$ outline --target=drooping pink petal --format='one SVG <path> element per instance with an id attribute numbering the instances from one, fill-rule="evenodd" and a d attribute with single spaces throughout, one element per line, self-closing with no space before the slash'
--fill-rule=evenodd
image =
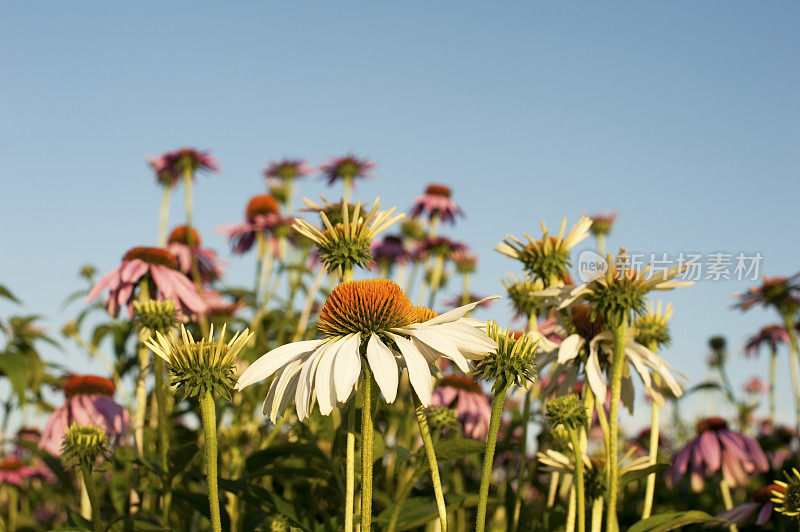
<path id="1" fill-rule="evenodd" d="M 721 451 L 720 442 L 713 431 L 704 431 L 699 437 L 699 442 L 705 462 L 707 465 L 710 472 L 715 472 L 721 467 Z"/>

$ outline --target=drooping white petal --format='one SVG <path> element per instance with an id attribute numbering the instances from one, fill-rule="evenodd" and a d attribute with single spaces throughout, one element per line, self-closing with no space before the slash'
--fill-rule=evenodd
<path id="1" fill-rule="evenodd" d="M 627 349 L 632 350 L 642 358 L 643 362 L 653 369 L 663 380 L 675 397 L 681 397 L 683 394 L 683 388 L 677 381 L 671 372 L 668 364 L 660 357 L 642 345 L 633 341 L 629 341 L 626 345 Z"/>
<path id="2" fill-rule="evenodd" d="M 328 340 L 310 340 L 286 344 L 270 351 L 263 355 L 254 362 L 241 374 L 234 389 L 241 390 L 272 375 L 276 370 L 294 360 L 312 351 Z"/>
<path id="3" fill-rule="evenodd" d="M 347 335 L 336 340 L 334 344 L 329 347 L 321 357 L 315 375 L 315 389 L 321 413 L 326 416 L 333 410 L 336 400 L 333 371 L 333 364 L 340 348 L 346 343 L 351 335 Z"/>
<path id="4" fill-rule="evenodd" d="M 361 360 L 359 351 L 361 342 L 361 337 L 360 333 L 354 333 L 342 346 L 337 354 L 333 369 L 334 371 L 334 380 L 336 391 L 336 397 L 339 402 L 344 402 L 348 399 L 356 384 L 361 372 Z"/>
<path id="5" fill-rule="evenodd" d="M 262 408 L 262 413 L 267 414 L 272 422 L 275 422 L 279 414 L 283 413 L 286 407 L 290 404 L 294 394 L 302 365 L 302 360 L 294 360 L 282 368 L 272 383 Z"/>
<path id="6" fill-rule="evenodd" d="M 366 354 L 369 364 L 379 388 L 387 403 L 393 403 L 397 396 L 399 377 L 399 370 L 394 356 L 391 350 L 381 341 L 377 335 L 371 334 L 367 344 Z"/>
<path id="7" fill-rule="evenodd" d="M 298 417 L 301 421 L 306 418 L 313 409 L 314 383 L 317 368 L 320 360 L 325 351 L 333 344 L 328 343 L 321 346 L 307 356 L 300 374 L 296 393 L 295 397 L 296 409 Z"/>
<path id="8" fill-rule="evenodd" d="M 464 319 L 455 322 L 434 326 L 433 330 L 438 331 L 445 335 L 456 344 L 457 348 L 462 352 L 467 352 L 477 355 L 481 358 L 487 354 L 496 350 L 497 346 L 496 342 L 486 335 L 485 321 L 481 328 L 476 328 L 464 323 Z"/>
<path id="9" fill-rule="evenodd" d="M 585 341 L 581 335 L 573 334 L 563 340 L 558 349 L 558 358 L 557 360 L 559 364 L 563 364 L 570 360 L 572 360 L 576 358 L 582 345 L 583 345 Z"/>
<path id="10" fill-rule="evenodd" d="M 444 334 L 436 330 L 436 327 L 429 327 L 408 332 L 414 343 L 421 342 L 434 351 L 440 356 L 447 358 L 455 362 L 459 369 L 465 372 L 469 372 L 469 364 L 465 357 L 460 353 L 456 344 Z"/>
<path id="11" fill-rule="evenodd" d="M 425 358 L 413 344 L 412 342 L 398 335 L 390 334 L 391 338 L 394 340 L 399 349 L 409 373 L 409 379 L 412 386 L 423 406 L 429 406 L 432 393 L 431 379 L 432 375 L 430 371 L 428 363 Z"/>
<path id="12" fill-rule="evenodd" d="M 635 350 L 626 348 L 626 355 L 628 360 L 639 375 L 642 381 L 647 394 L 659 405 L 663 405 L 664 400 L 662 395 L 652 387 L 652 381 L 649 368 Z"/>
<path id="13" fill-rule="evenodd" d="M 599 360 L 597 345 L 590 344 L 590 352 L 585 369 L 588 382 L 596 398 L 596 401 L 601 405 L 605 405 L 607 392 L 607 388 L 605 382 Z"/>

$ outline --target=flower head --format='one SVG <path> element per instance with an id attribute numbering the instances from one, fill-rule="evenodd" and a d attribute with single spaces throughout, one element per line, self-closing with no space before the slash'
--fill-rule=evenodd
<path id="1" fill-rule="evenodd" d="M 400 225 L 400 231 L 403 238 L 413 242 L 418 242 L 426 238 L 426 230 L 420 222 L 416 219 L 408 217 L 410 218 L 404 218 Z"/>
<path id="2" fill-rule="evenodd" d="M 101 428 L 90 425 L 82 425 L 73 423 L 68 429 L 64 438 L 62 450 L 62 456 L 68 461 L 73 461 L 77 464 L 86 465 L 92 465 L 98 457 L 107 453 L 107 436 L 105 431 Z"/>
<path id="3" fill-rule="evenodd" d="M 618 215 L 615 211 L 607 213 L 596 214 L 589 217 L 592 223 L 591 227 L 589 229 L 593 236 L 597 237 L 600 236 L 607 236 L 611 231 Z"/>
<path id="4" fill-rule="evenodd" d="M 548 419 L 552 425 L 562 425 L 570 430 L 577 430 L 587 424 L 587 419 L 586 410 L 576 394 L 569 394 L 552 399 L 546 403 L 546 413 Z"/>
<path id="5" fill-rule="evenodd" d="M 775 511 L 784 515 L 791 517 L 796 517 L 800 516 L 800 471 L 793 467 L 791 476 L 784 471 L 785 481 L 775 481 L 776 486 L 771 490 L 772 496 L 771 502 L 773 503 Z"/>
<path id="6" fill-rule="evenodd" d="M 452 259 L 457 252 L 464 251 L 468 249 L 466 244 L 462 242 L 457 242 L 445 237 L 437 237 L 431 238 L 429 237 L 419 242 L 415 251 L 415 259 L 420 260 L 430 256 L 437 257 L 442 257 L 446 259 Z"/>
<path id="7" fill-rule="evenodd" d="M 10 485 L 18 487 L 22 486 L 25 480 L 36 477 L 39 472 L 38 469 L 26 464 L 23 460 L 16 456 L 11 455 L 0 458 L 0 485 Z"/>
<path id="8" fill-rule="evenodd" d="M 767 391 L 768 387 L 767 383 L 761 379 L 757 377 L 752 377 L 745 383 L 744 388 L 746 393 L 754 395 L 758 395 L 763 393 Z"/>
<path id="9" fill-rule="evenodd" d="M 524 243 L 512 235 L 508 235 L 495 249 L 499 252 L 521 262 L 526 272 L 535 278 L 541 279 L 548 286 L 556 284 L 558 280 L 564 280 L 568 274 L 567 270 L 571 266 L 570 251 L 573 247 L 588 237 L 588 231 L 592 223 L 588 217 L 581 217 L 573 228 L 565 236 L 566 218 L 563 218 L 558 236 L 551 236 L 544 222 L 542 222 L 542 238 L 537 240 L 527 234 L 523 235 L 528 242 Z"/>
<path id="10" fill-rule="evenodd" d="M 297 218 L 292 227 L 298 232 L 313 241 L 317 248 L 321 259 L 329 272 L 338 269 L 345 271 L 356 266 L 365 267 L 371 260 L 371 247 L 374 237 L 404 216 L 400 214 L 392 217 L 395 208 L 385 211 L 379 211 L 379 199 L 376 199 L 369 212 L 362 212 L 360 200 L 351 214 L 345 203 L 342 207 L 342 223 L 333 225 L 324 212 L 319 212 L 325 227 L 321 230 L 315 227 L 304 220 Z"/>
<path id="11" fill-rule="evenodd" d="M 209 171 L 217 173 L 219 172 L 216 159 L 210 156 L 208 151 L 197 150 L 190 148 L 183 148 L 176 150 L 167 152 L 159 156 L 149 157 L 148 161 L 156 176 L 158 182 L 165 186 L 175 186 L 181 176 L 188 172 L 193 175 L 199 171 Z"/>
<path id="12" fill-rule="evenodd" d="M 280 212 L 280 203 L 273 195 L 269 194 L 255 195 L 248 201 L 245 211 L 245 222 L 225 225 L 216 228 L 215 232 L 226 234 L 230 243 L 232 244 L 234 253 L 243 254 L 250 250 L 254 244 L 258 235 L 269 236 L 279 228 L 284 222 Z"/>
<path id="13" fill-rule="evenodd" d="M 532 295 L 546 287 L 541 279 L 533 279 L 527 274 L 521 278 L 511 275 L 505 278 L 501 279 L 501 283 L 505 289 L 514 308 L 517 313 L 526 317 L 540 313 L 547 305 L 547 298 Z"/>
<path id="14" fill-rule="evenodd" d="M 406 250 L 402 240 L 399 236 L 387 235 L 384 238 L 373 243 L 371 253 L 374 261 L 381 267 L 385 269 L 389 269 L 396 264 L 402 264 L 410 257 L 410 253 Z"/>
<path id="15" fill-rule="evenodd" d="M 673 311 L 671 303 L 668 303 L 662 312 L 662 302 L 659 301 L 657 307 L 650 300 L 646 313 L 636 318 L 634 324 L 634 328 L 636 332 L 636 341 L 644 346 L 648 346 L 652 344 L 659 346 L 664 346 L 669 345 L 671 338 L 668 323 Z"/>
<path id="16" fill-rule="evenodd" d="M 456 203 L 451 199 L 451 190 L 448 186 L 440 184 L 431 184 L 426 187 L 425 193 L 415 198 L 411 214 L 415 219 L 425 212 L 430 219 L 437 215 L 443 222 L 454 223 L 456 214 L 463 216 L 463 213 Z"/>
<path id="17" fill-rule="evenodd" d="M 95 426 L 103 430 L 115 443 L 120 441 L 126 433 L 129 417 L 125 409 L 113 400 L 115 385 L 110 379 L 92 375 L 74 375 L 67 378 L 64 386 L 65 400 L 64 404 L 52 412 L 46 423 L 38 446 L 55 455 L 59 454 L 67 430 L 73 423 Z"/>
<path id="18" fill-rule="evenodd" d="M 496 350 L 490 353 L 478 362 L 475 374 L 478 379 L 492 382 L 492 389 L 495 394 L 506 389 L 513 384 L 522 387 L 533 382 L 536 376 L 536 372 L 534 359 L 538 342 L 527 334 L 516 335 L 511 333 L 510 327 L 504 330 L 495 322 L 488 322 L 486 332 L 487 336 L 497 344 Z"/>
<path id="19" fill-rule="evenodd" d="M 277 161 L 273 161 L 269 163 L 264 171 L 265 177 L 288 182 L 307 175 L 312 172 L 312 168 L 306 164 L 304 160 L 300 159 L 293 159 L 287 158 Z"/>
<path id="20" fill-rule="evenodd" d="M 318 401 L 322 415 L 328 415 L 337 404 L 346 402 L 357 387 L 364 363 L 368 365 L 386 402 L 395 402 L 399 379 L 398 361 L 408 370 L 411 386 L 424 407 L 430 405 L 432 390 L 431 381 L 433 364 L 441 357 L 450 359 L 464 372 L 469 371 L 469 361 L 480 359 L 497 345 L 483 333 L 484 322 L 464 317 L 478 303 L 460 307 L 438 316 L 429 309 L 414 306 L 396 283 L 384 278 L 340 283 L 331 293 L 319 312 L 318 329 L 324 338 L 287 344 L 265 354 L 244 371 L 235 386 L 240 390 L 276 373 L 264 403 L 263 412 L 273 420 L 294 400 L 299 419 L 305 419 Z"/>
<path id="21" fill-rule="evenodd" d="M 457 249 L 452 251 L 449 258 L 454 263 L 457 272 L 463 274 L 471 274 L 475 272 L 478 260 L 478 256 L 473 254 L 467 249 Z"/>
<path id="22" fill-rule="evenodd" d="M 745 354 L 751 357 L 758 354 L 761 347 L 765 346 L 772 352 L 776 351 L 780 344 L 788 344 L 790 340 L 789 334 L 785 327 L 777 324 L 773 324 L 762 328 L 759 332 L 748 339 L 745 346 Z"/>
<path id="23" fill-rule="evenodd" d="M 236 368 L 235 363 L 240 352 L 253 336 L 248 329 L 238 332 L 225 344 L 224 339 L 227 326 L 223 326 L 219 339 L 213 339 L 213 325 L 208 339 L 195 340 L 182 324 L 180 337 L 168 336 L 156 331 L 156 338 L 150 337 L 145 343 L 152 351 L 167 363 L 172 376 L 171 384 L 176 386 L 175 394 L 181 401 L 189 397 L 200 397 L 209 392 L 231 400 L 230 390 L 234 387 L 236 376 Z"/>
<path id="24" fill-rule="evenodd" d="M 341 180 L 355 181 L 356 178 L 367 178 L 371 177 L 371 170 L 375 167 L 375 163 L 367 159 L 361 159 L 351 154 L 341 157 L 331 157 L 328 163 L 321 164 L 320 169 L 330 185 Z"/>
<path id="25" fill-rule="evenodd" d="M 731 487 L 746 485 L 753 473 L 769 471 L 769 464 L 765 454 L 757 442 L 749 436 L 729 430 L 726 420 L 718 417 L 710 417 L 697 422 L 697 436 L 686 444 L 675 456 L 666 474 L 671 483 L 676 485 L 685 474 L 689 471 L 692 490 L 698 493 L 704 489 L 704 478 L 710 476 L 721 470 L 723 478 Z"/>
<path id="26" fill-rule="evenodd" d="M 733 295 L 739 300 L 733 307 L 743 310 L 747 310 L 757 304 L 774 307 L 781 315 L 794 314 L 800 307 L 800 272 L 790 277 L 763 277 L 761 285 L 750 288 L 747 292 Z"/>
<path id="27" fill-rule="evenodd" d="M 458 419 L 462 426 L 465 435 L 478 440 L 484 439 L 488 433 L 491 414 L 491 407 L 488 399 L 478 383 L 469 376 L 456 374 L 441 378 L 433 393 L 431 404 L 436 406 L 455 407 Z"/>
<path id="28" fill-rule="evenodd" d="M 133 302 L 136 297 L 135 290 L 143 282 L 151 283 L 158 293 L 149 295 L 155 299 L 174 299 L 184 314 L 202 314 L 205 310 L 205 305 L 191 280 L 184 274 L 179 271 L 177 259 L 168 251 L 160 248 L 146 247 L 134 247 L 124 254 L 121 265 L 104 276 L 92 287 L 86 299 L 87 303 L 93 300 L 104 290 L 108 290 L 105 304 L 112 317 L 117 315 L 121 307 L 127 307 L 129 315 L 133 317 Z"/>
<path id="29" fill-rule="evenodd" d="M 150 300 L 142 302 L 136 301 L 133 303 L 135 311 L 135 322 L 138 330 L 146 329 L 152 331 L 158 331 L 165 333 L 173 328 L 177 323 L 177 312 L 175 302 L 171 299 L 162 301 Z"/>
<path id="30" fill-rule="evenodd" d="M 169 234 L 167 248 L 176 258 L 180 270 L 188 276 L 192 274 L 193 261 L 197 264 L 198 272 L 203 282 L 212 282 L 221 277 L 224 262 L 218 256 L 214 250 L 201 246 L 201 239 L 199 233 L 192 227 L 178 226 Z"/>

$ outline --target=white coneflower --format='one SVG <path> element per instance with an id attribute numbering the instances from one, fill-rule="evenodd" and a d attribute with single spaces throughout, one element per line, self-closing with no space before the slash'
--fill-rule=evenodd
<path id="1" fill-rule="evenodd" d="M 328 415 L 337 404 L 346 402 L 356 387 L 362 372 L 362 351 L 386 402 L 393 403 L 398 393 L 399 363 L 407 368 L 411 385 L 423 405 L 428 406 L 431 401 L 433 364 L 440 357 L 450 359 L 464 372 L 469 371 L 469 360 L 478 360 L 497 346 L 486 334 L 484 322 L 463 317 L 481 302 L 475 302 L 436 316 L 434 312 L 424 307 L 415 307 L 396 283 L 385 279 L 366 280 L 343 282 L 334 289 L 320 311 L 318 329 L 325 336 L 321 339 L 289 343 L 266 353 L 242 373 L 236 385 L 237 391 L 277 373 L 264 402 L 263 411 L 274 421 L 294 400 L 300 420 L 306 418 L 318 401 L 322 415 Z"/>

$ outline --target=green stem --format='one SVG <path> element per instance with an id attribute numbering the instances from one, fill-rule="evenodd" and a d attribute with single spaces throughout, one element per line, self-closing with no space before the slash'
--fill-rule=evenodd
<path id="1" fill-rule="evenodd" d="M 168 185 L 164 185 L 162 192 L 162 195 L 159 213 L 159 224 L 158 243 L 160 247 L 165 247 L 167 244 L 167 235 L 170 201 L 171 191 L 172 187 Z"/>
<path id="2" fill-rule="evenodd" d="M 193 224 L 193 208 L 192 187 L 193 173 L 191 169 L 187 167 L 184 172 L 185 205 L 185 215 L 187 228 L 191 228 Z M 193 242 L 189 242 L 190 247 Z"/>
<path id="3" fill-rule="evenodd" d="M 517 530 L 521 511 L 522 501 L 522 495 L 528 467 L 527 443 L 529 430 L 528 427 L 530 419 L 532 395 L 532 390 L 528 390 L 525 395 L 522 417 L 523 431 L 519 444 L 520 462 L 517 478 L 517 488 L 515 496 L 515 502 L 512 530 Z"/>
<path id="4" fill-rule="evenodd" d="M 346 490 L 345 513 L 345 521 L 344 526 L 345 532 L 352 532 L 353 528 L 355 483 L 355 421 L 356 413 L 355 398 L 348 409 L 348 420 L 346 446 Z"/>
<path id="5" fill-rule="evenodd" d="M 494 396 L 492 404 L 492 409 L 489 429 L 481 477 L 477 515 L 477 519 L 476 532 L 484 532 L 486 528 L 486 519 L 489 489 L 491 480 L 491 476 L 494 457 L 498 434 L 503 410 L 503 406 L 508 388 L 507 386 Z"/>
<path id="6" fill-rule="evenodd" d="M 217 455 L 217 434 L 215 404 L 214 397 L 210 391 L 206 391 L 199 399 L 204 436 L 204 450 L 206 465 L 207 488 L 210 508 L 210 516 L 211 524 L 213 532 L 221 532 L 220 501 L 218 490 Z"/>
<path id="7" fill-rule="evenodd" d="M 444 263 L 445 257 L 440 254 L 435 257 L 433 268 L 431 272 L 430 288 L 430 292 L 428 300 L 428 307 L 431 308 L 433 307 L 438 290 L 441 283 L 444 267 Z"/>
<path id="8" fill-rule="evenodd" d="M 80 467 L 82 474 L 84 484 L 91 504 L 92 524 L 94 532 L 101 532 L 103 528 L 102 520 L 96 487 L 92 471 L 92 466 L 88 463 L 82 463 Z"/>
<path id="9" fill-rule="evenodd" d="M 609 415 L 609 429 L 607 465 L 608 476 L 606 480 L 607 512 L 607 531 L 614 532 L 619 531 L 617 515 L 617 503 L 619 483 L 618 460 L 619 430 L 619 406 L 621 395 L 621 385 L 625 363 L 625 346 L 627 339 L 627 318 L 623 318 L 613 331 L 613 356 L 610 381 L 611 387 Z"/>
<path id="10" fill-rule="evenodd" d="M 660 411 L 660 407 L 656 401 L 652 399 L 651 406 L 651 420 L 649 446 L 649 463 L 654 466 L 657 461 L 659 439 L 660 423 L 659 415 Z M 645 498 L 642 519 L 646 519 L 651 516 L 653 503 L 656 477 L 655 472 L 647 476 Z M 652 340 L 647 347 L 656 355 L 658 352 L 658 343 Z M 660 386 L 661 382 L 660 376 L 653 374 L 653 383 L 655 387 Z"/>
<path id="11" fill-rule="evenodd" d="M 18 492 L 16 487 L 8 484 L 6 492 L 7 496 L 8 511 L 7 520 L 5 528 L 8 532 L 15 532 L 17 528 L 18 506 Z"/>
<path id="12" fill-rule="evenodd" d="M 139 372 L 137 378 L 135 393 L 136 407 L 136 411 L 134 415 L 134 438 L 137 450 L 137 454 L 139 458 L 143 458 L 144 454 L 144 428 L 147 405 L 147 398 L 146 381 L 150 364 L 150 356 L 148 348 L 143 343 L 146 338 L 146 333 L 143 329 L 140 333 L 140 344 L 138 350 L 138 358 Z M 149 281 L 145 280 L 139 284 L 139 302 L 145 302 L 150 299 L 149 286 Z"/>
<path id="13" fill-rule="evenodd" d="M 581 447 L 577 429 L 571 429 L 570 434 L 573 447 L 575 464 L 574 473 L 574 485 L 576 496 L 577 518 L 577 524 L 578 532 L 585 532 L 585 524 L 586 520 L 585 511 L 585 499 L 583 461 Z"/>
<path id="14" fill-rule="evenodd" d="M 597 497 L 593 500 L 592 511 L 592 517 L 591 532 L 599 532 L 601 531 L 603 512 L 604 505 L 604 501 L 603 497 Z"/>
<path id="15" fill-rule="evenodd" d="M 469 273 L 462 273 L 462 295 L 461 304 L 462 306 L 466 305 L 470 303 L 469 288 Z"/>
<path id="16" fill-rule="evenodd" d="M 733 504 L 729 486 L 727 482 L 723 479 L 720 483 L 720 487 L 721 493 L 726 510 L 730 510 L 733 508 Z M 738 527 L 735 525 L 730 525 L 729 530 L 732 532 L 738 532 Z"/>
<path id="17" fill-rule="evenodd" d="M 168 473 L 169 469 L 168 454 L 170 442 L 169 431 L 169 418 L 167 398 L 167 393 L 166 374 L 164 362 L 160 357 L 154 357 L 155 386 L 158 415 L 158 424 L 160 460 L 160 465 L 162 472 L 162 482 L 163 494 L 161 499 L 162 519 L 163 524 L 166 526 L 170 515 L 171 499 L 171 479 Z"/>
<path id="18" fill-rule="evenodd" d="M 447 528 L 447 514 L 435 451 L 434 446 L 426 416 L 425 409 L 419 401 L 418 397 L 414 394 L 414 399 L 416 418 L 428 461 L 440 522 L 442 532 L 446 532 Z"/>
<path id="19" fill-rule="evenodd" d="M 596 238 L 597 242 L 597 246 L 598 254 L 602 257 L 606 256 L 605 255 L 605 235 L 603 234 L 598 234 Z"/>
<path id="20" fill-rule="evenodd" d="M 361 468 L 362 472 L 361 483 L 361 531 L 369 532 L 371 528 L 372 510 L 373 442 L 374 437 L 373 416 L 373 390 L 374 378 L 368 364 L 365 360 L 363 366 L 364 376 L 362 384 L 362 395 L 363 401 L 361 423 Z"/>
<path id="21" fill-rule="evenodd" d="M 769 384 L 768 395 L 769 393 L 769 415 L 770 425 L 774 424 L 775 413 L 776 409 L 775 398 L 775 387 L 777 363 L 777 352 L 776 348 L 773 348 L 770 354 Z"/>
<path id="22" fill-rule="evenodd" d="M 792 318 L 791 313 L 784 313 L 783 318 L 785 326 L 790 336 L 790 352 L 789 363 L 795 402 L 796 418 L 796 430 L 800 433 L 800 375 L 798 375 L 798 358 L 800 355 L 798 348 L 798 342 L 797 335 Z"/>
<path id="23" fill-rule="evenodd" d="M 344 178 L 344 182 L 342 200 L 345 204 L 350 202 L 351 194 L 353 183 L 353 178 L 348 176 Z"/>

